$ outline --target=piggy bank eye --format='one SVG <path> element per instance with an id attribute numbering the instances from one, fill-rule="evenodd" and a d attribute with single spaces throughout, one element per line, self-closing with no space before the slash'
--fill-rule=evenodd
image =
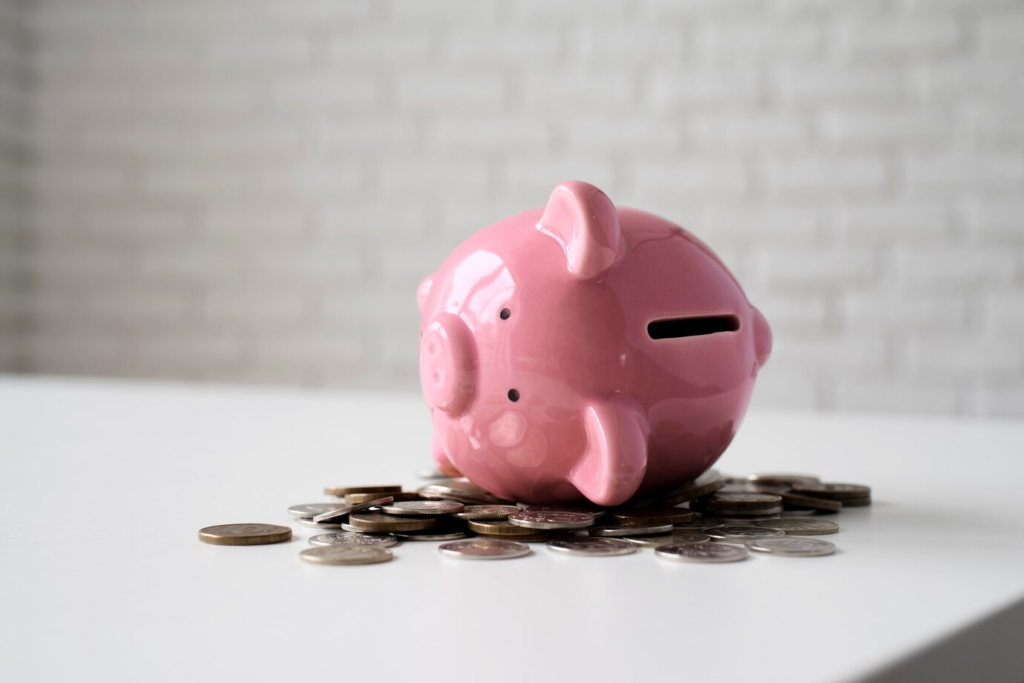
<path id="1" fill-rule="evenodd" d="M 517 402 L 520 398 L 520 394 L 518 390 L 514 389 L 510 389 L 508 392 L 508 396 L 509 400 L 513 402 Z"/>
<path id="2" fill-rule="evenodd" d="M 510 317 L 511 313 L 510 309 L 508 308 L 503 308 L 500 312 L 500 317 L 502 320 L 506 320 Z"/>

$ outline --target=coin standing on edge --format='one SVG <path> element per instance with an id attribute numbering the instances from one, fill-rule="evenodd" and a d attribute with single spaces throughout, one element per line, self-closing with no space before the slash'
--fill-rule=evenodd
<path id="1" fill-rule="evenodd" d="M 694 544 L 672 545 L 662 546 L 655 548 L 655 555 L 662 558 L 676 561 L 710 563 L 721 563 L 739 561 L 748 558 L 748 553 L 746 549 L 739 546 L 708 543 L 696 543 Z"/>
<path id="2" fill-rule="evenodd" d="M 335 565 L 353 565 L 372 564 L 390 561 L 393 557 L 392 552 L 382 547 L 347 545 L 332 545 L 328 546 L 318 546 L 304 550 L 300 554 L 300 560 L 316 564 Z"/>
<path id="3" fill-rule="evenodd" d="M 745 546 L 752 551 L 774 555 L 794 557 L 809 557 L 830 555 L 835 552 L 836 546 L 831 542 L 818 539 L 799 537 L 785 537 L 763 538 L 747 540 Z"/>
<path id="4" fill-rule="evenodd" d="M 200 541 L 207 544 L 233 546 L 246 546 L 281 543 L 290 540 L 292 536 L 291 528 L 277 525 L 253 523 L 241 523 L 212 526 L 203 528 L 198 533 Z"/>
<path id="5" fill-rule="evenodd" d="M 490 539 L 474 539 L 444 543 L 437 548 L 443 556 L 461 559 L 480 560 L 489 560 L 512 559 L 527 555 L 531 552 L 529 546 L 518 542 Z"/>
<path id="6" fill-rule="evenodd" d="M 620 556 L 634 553 L 638 546 L 619 539 L 611 538 L 593 538 L 580 537 L 554 540 L 547 543 L 547 547 L 553 551 L 570 555 L 593 556 Z"/>

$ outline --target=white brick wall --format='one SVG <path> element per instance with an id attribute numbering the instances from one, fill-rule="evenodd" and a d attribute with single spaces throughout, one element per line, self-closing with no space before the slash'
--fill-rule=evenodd
<path id="1" fill-rule="evenodd" d="M 28 190 L 26 181 L 28 164 L 29 44 L 26 27 L 27 10 L 20 0 L 0 0 L 0 372 L 22 370 L 26 364 L 25 343 L 28 309 Z"/>
<path id="2" fill-rule="evenodd" d="M 176 0 L 39 0 L 30 4 L 34 251 L 25 258 L 22 216 L 4 204 L 0 237 L 0 334 L 22 330 L 31 370 L 323 385 L 416 386 L 416 285 L 459 240 L 507 214 L 542 204 L 555 183 L 577 177 L 601 185 L 616 202 L 658 212 L 693 229 L 724 257 L 774 326 L 776 351 L 755 392 L 757 404 L 845 409 L 1024 415 L 1024 2 L 1011 0 L 877 0 L 840 4 L 808 0 L 485 0 L 474 2 L 402 0 Z M 0 42 L 0 178 L 25 177 L 18 145 L 27 50 L 6 24 L 27 14 L 17 0 L 2 0 Z M 26 268 L 32 278 L 29 325 L 11 323 L 24 307 Z M 0 367 L 12 367 L 13 351 L 0 351 Z"/>

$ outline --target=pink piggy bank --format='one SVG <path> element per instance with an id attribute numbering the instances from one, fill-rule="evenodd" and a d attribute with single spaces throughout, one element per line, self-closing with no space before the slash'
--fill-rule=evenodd
<path id="1" fill-rule="evenodd" d="M 763 315 L 749 303 L 734 276 L 707 246 L 683 229 L 656 216 L 631 208 L 616 208 L 605 193 L 584 182 L 572 181 L 556 186 L 545 208 L 530 210 L 498 222 L 467 239 L 420 285 L 417 296 L 422 316 L 419 358 L 422 388 L 430 408 L 434 429 L 432 452 L 439 469 L 453 477 L 461 474 L 501 498 L 528 503 L 592 502 L 606 507 L 690 481 L 710 467 L 731 443 L 748 405 L 756 375 L 771 353 L 771 331 Z"/>

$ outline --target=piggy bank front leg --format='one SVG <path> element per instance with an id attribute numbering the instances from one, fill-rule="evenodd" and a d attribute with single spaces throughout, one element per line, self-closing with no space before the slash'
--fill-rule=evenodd
<path id="1" fill-rule="evenodd" d="M 630 499 L 640 487 L 646 473 L 649 439 L 649 422 L 641 406 L 633 399 L 621 395 L 606 400 L 593 402 L 584 409 L 584 416 L 588 445 L 582 457 L 570 473 L 569 478 L 572 484 L 593 503 L 604 506 L 620 505 Z"/>

